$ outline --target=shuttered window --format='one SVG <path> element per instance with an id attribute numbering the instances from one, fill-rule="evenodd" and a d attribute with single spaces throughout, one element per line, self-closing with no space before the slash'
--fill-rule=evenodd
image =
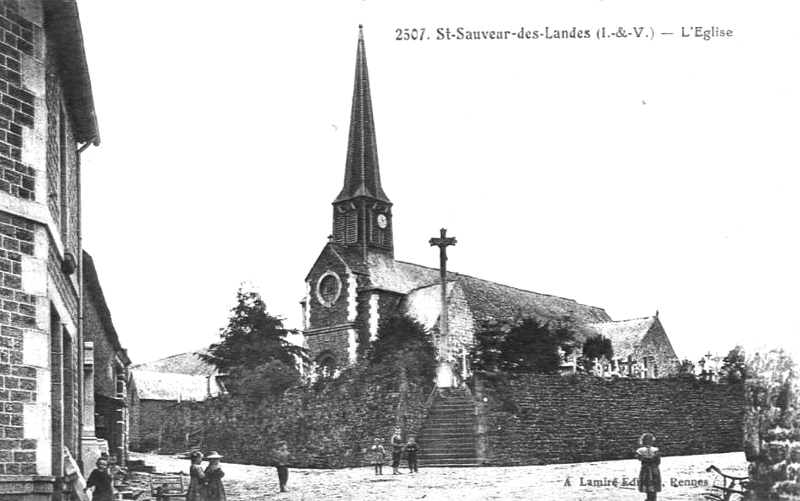
<path id="1" fill-rule="evenodd" d="M 357 212 L 353 211 L 346 214 L 346 244 L 352 244 L 357 242 L 358 231 L 357 224 Z"/>

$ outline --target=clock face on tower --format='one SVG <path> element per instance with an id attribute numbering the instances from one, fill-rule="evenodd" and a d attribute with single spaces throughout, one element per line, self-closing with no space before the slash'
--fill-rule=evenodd
<path id="1" fill-rule="evenodd" d="M 379 214 L 377 217 L 377 222 L 378 226 L 382 229 L 386 229 L 388 222 L 387 218 L 385 214 Z"/>

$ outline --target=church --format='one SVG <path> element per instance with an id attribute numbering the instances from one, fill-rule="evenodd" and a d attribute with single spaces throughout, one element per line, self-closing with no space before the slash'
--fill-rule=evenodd
<path id="1" fill-rule="evenodd" d="M 395 315 L 406 315 L 416 320 L 431 332 L 441 363 L 453 366 L 472 344 L 475 332 L 485 321 L 515 321 L 531 317 L 543 322 L 568 319 L 586 328 L 586 332 L 606 335 L 615 344 L 615 338 L 624 339 L 626 353 L 646 358 L 663 368 L 675 365 L 677 357 L 657 316 L 630 321 L 614 322 L 603 308 L 581 304 L 574 300 L 529 291 L 453 272 L 446 272 L 445 287 L 446 322 L 440 322 L 443 294 L 440 270 L 398 260 L 394 257 L 392 204 L 381 183 L 364 38 L 362 29 L 358 39 L 354 88 L 343 186 L 332 204 L 332 235 L 306 276 L 306 294 L 302 301 L 304 341 L 312 361 L 329 371 L 355 362 L 361 350 L 376 338 L 380 319 Z"/>

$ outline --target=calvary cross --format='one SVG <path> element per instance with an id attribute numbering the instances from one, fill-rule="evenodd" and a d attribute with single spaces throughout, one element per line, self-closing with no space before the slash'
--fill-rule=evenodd
<path id="1" fill-rule="evenodd" d="M 440 238 L 431 238 L 429 242 L 431 246 L 438 246 L 440 249 L 440 266 L 441 288 L 440 332 L 442 343 L 440 350 L 440 354 L 447 353 L 448 329 L 448 316 L 447 303 L 446 280 L 446 263 L 447 259 L 446 248 L 457 243 L 455 238 L 446 236 L 446 229 L 442 228 L 440 231 Z M 445 375 L 440 376 L 438 384 L 440 387 L 452 385 L 452 374 L 448 371 L 449 376 Z M 447 360 L 443 360 L 440 364 L 440 369 L 444 369 L 443 364 L 447 364 Z"/>

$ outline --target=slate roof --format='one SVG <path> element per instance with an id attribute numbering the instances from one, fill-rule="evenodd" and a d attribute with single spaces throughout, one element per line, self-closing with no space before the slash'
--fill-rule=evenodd
<path id="1" fill-rule="evenodd" d="M 590 327 L 599 334 L 611 340 L 615 358 L 626 358 L 630 355 L 636 358 L 636 351 L 645 335 L 649 332 L 657 317 L 656 316 L 617 321 L 611 321 L 591 324 Z"/>
<path id="2" fill-rule="evenodd" d="M 605 322 L 612 320 L 603 308 L 580 304 L 574 300 L 525 290 L 457 273 L 448 272 L 448 283 L 456 284 L 462 291 L 472 314 L 474 322 L 510 320 L 531 317 L 544 321 L 570 316 L 583 323 Z M 425 317 L 424 325 L 429 322 L 428 316 L 432 315 L 440 303 L 439 270 L 401 261 L 379 254 L 371 254 L 369 258 L 370 281 L 373 288 L 407 294 L 405 305 L 406 311 L 416 311 Z M 427 313 L 422 313 L 422 302 L 432 302 L 432 308 L 426 308 Z"/>
<path id="3" fill-rule="evenodd" d="M 441 288 L 439 284 L 425 287 L 412 291 L 404 298 L 402 307 L 405 314 L 411 317 L 424 327 L 429 330 L 436 326 L 440 316 L 441 306 Z M 456 287 L 458 286 L 456 282 L 448 282 L 448 305 L 453 295 Z M 453 311 L 447 317 L 452 318 Z"/>
<path id="4" fill-rule="evenodd" d="M 200 401 L 212 396 L 220 395 L 220 390 L 215 378 L 206 376 L 170 373 L 141 370 L 136 370 L 132 373 L 139 399 L 144 400 L 185 401 Z"/>
<path id="5" fill-rule="evenodd" d="M 87 294 L 91 296 L 100 317 L 100 320 L 105 334 L 117 353 L 126 365 L 131 364 L 126 351 L 122 346 L 118 334 L 115 329 L 110 310 L 106 302 L 93 259 L 89 253 L 83 250 L 83 271 L 84 287 Z"/>
<path id="6" fill-rule="evenodd" d="M 570 316 L 581 322 L 594 322 L 611 320 L 607 313 L 601 308 L 581 304 L 574 300 L 520 289 L 464 275 L 459 275 L 458 280 L 463 289 L 476 321 L 497 321 L 530 317 L 543 321 Z"/>
<path id="7" fill-rule="evenodd" d="M 215 375 L 217 372 L 214 366 L 201 360 L 197 355 L 203 351 L 195 351 L 175 355 L 151 362 L 132 365 L 131 370 L 151 372 L 168 373 L 196 376 L 204 376 Z"/>
<path id="8" fill-rule="evenodd" d="M 356 63 L 356 67 L 347 154 L 344 184 L 342 190 L 333 203 L 364 196 L 391 203 L 381 187 L 375 130 L 363 33 L 360 26 Z"/>

